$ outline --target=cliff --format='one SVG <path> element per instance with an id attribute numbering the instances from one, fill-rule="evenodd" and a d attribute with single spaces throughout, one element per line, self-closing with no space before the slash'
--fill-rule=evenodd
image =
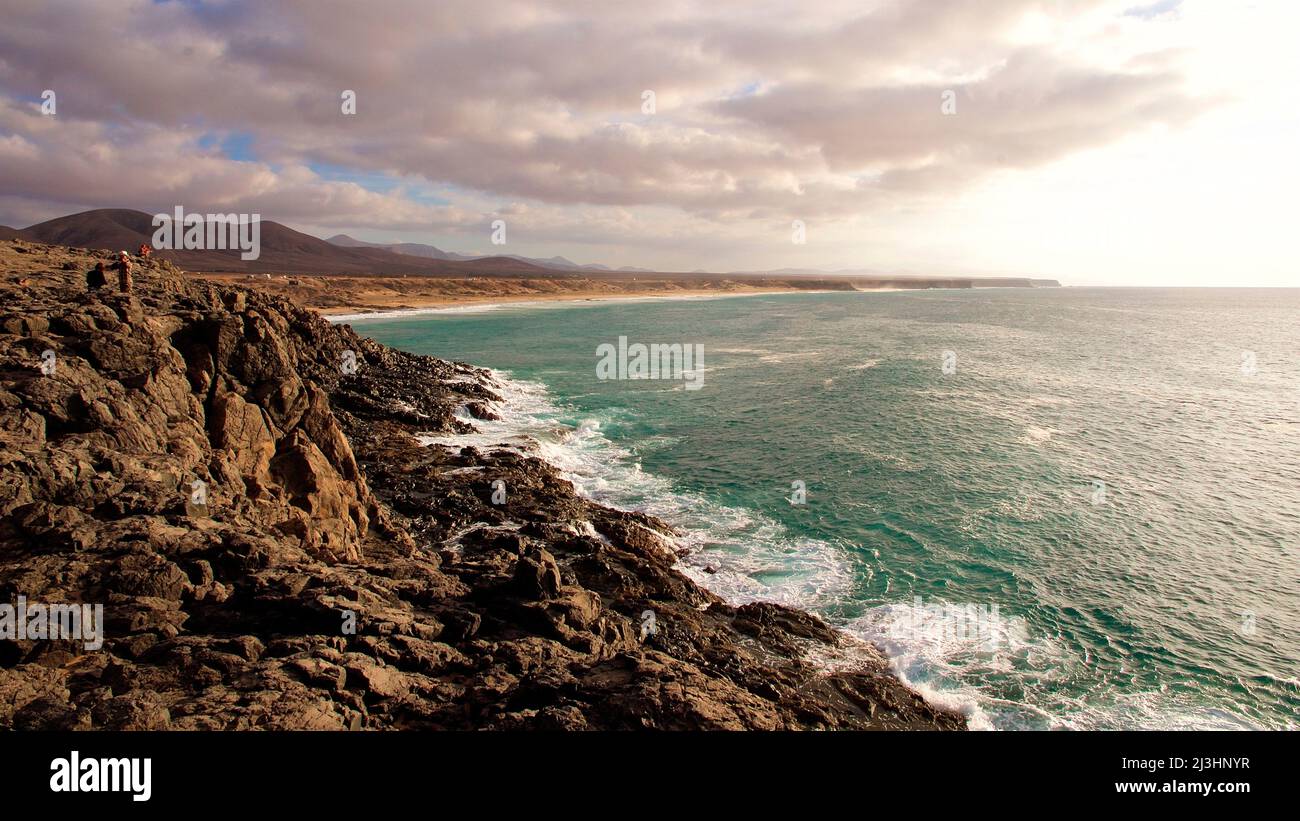
<path id="1" fill-rule="evenodd" d="M 141 264 L 132 295 L 85 293 L 83 272 L 108 254 L 9 240 L 0 249 L 0 602 L 102 603 L 103 648 L 68 639 L 0 640 L 0 727 L 20 729 L 361 729 L 664 728 L 681 729 L 962 728 L 962 718 L 935 709 L 887 674 L 884 659 L 805 613 L 768 603 L 732 607 L 678 573 L 668 524 L 586 501 L 548 464 L 517 452 L 420 446 L 419 432 L 467 430 L 457 408 L 484 419 L 498 400 L 486 371 L 388 349 L 269 295 L 187 279 L 167 261 Z M 810 658 L 852 659 L 831 673 Z M 492 504 L 493 480 L 506 482 L 506 503 Z M 641 613 L 654 611 L 656 631 L 643 636 Z"/>

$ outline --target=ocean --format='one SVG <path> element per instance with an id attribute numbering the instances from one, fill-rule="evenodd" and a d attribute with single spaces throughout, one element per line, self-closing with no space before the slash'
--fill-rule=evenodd
<path id="1" fill-rule="evenodd" d="M 511 304 L 351 321 L 359 332 L 398 348 L 494 368 L 506 387 L 502 419 L 461 440 L 487 444 L 527 435 L 588 497 L 655 514 L 682 531 L 684 573 L 734 602 L 767 599 L 807 609 L 886 652 L 897 674 L 930 699 L 965 711 L 973 727 L 991 729 L 1094 729 L 1297 728 L 1300 708 L 1300 290 L 1063 288 L 776 294 L 725 298 Z M 654 344 L 687 346 L 701 356 L 685 374 L 664 366 L 653 380 L 599 368 L 604 354 Z"/>

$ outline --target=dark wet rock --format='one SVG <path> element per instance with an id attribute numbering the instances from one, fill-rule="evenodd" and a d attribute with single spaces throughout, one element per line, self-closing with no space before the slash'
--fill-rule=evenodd
<path id="1" fill-rule="evenodd" d="M 679 573 L 670 526 L 643 514 L 611 510 L 580 497 L 560 474 L 525 450 L 420 445 L 417 435 L 471 432 L 464 418 L 493 419 L 499 397 L 487 370 L 392 350 L 265 294 L 189 280 L 165 260 L 139 261 L 133 294 L 86 295 L 80 273 L 108 253 L 0 242 L 5 312 L 0 319 L 0 599 L 104 605 L 104 645 L 96 651 L 77 641 L 0 641 L 0 729 L 722 729 L 961 728 L 961 717 L 932 708 L 888 674 L 885 660 L 805 613 L 769 603 L 732 607 Z M 506 503 L 493 504 L 492 481 L 506 482 Z M 642 613 L 654 612 L 656 631 L 642 635 Z M 842 660 L 833 674 L 814 659 L 830 655 Z M 46 350 L 54 351 L 54 372 L 41 370 Z"/>
<path id="2" fill-rule="evenodd" d="M 528 599 L 549 599 L 558 596 L 561 584 L 561 580 L 559 568 L 554 557 L 544 549 L 537 548 L 519 559 L 515 567 L 514 578 L 515 586 L 519 594 Z"/>

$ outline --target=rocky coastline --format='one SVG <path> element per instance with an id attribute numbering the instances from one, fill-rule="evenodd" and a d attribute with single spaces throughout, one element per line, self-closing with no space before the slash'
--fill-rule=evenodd
<path id="1" fill-rule="evenodd" d="M 83 272 L 108 253 L 12 240 L 0 242 L 0 601 L 103 604 L 102 648 L 67 638 L 0 639 L 0 729 L 246 730 L 963 729 L 963 718 L 930 705 L 890 675 L 885 660 L 807 613 L 774 604 L 730 605 L 679 573 L 669 524 L 583 499 L 555 468 L 525 451 L 420 444 L 420 434 L 470 432 L 463 415 L 486 420 L 500 400 L 485 369 L 389 349 L 276 296 L 190 278 L 165 260 L 138 263 L 133 294 L 87 294 Z M 852 652 L 855 664 L 829 670 L 811 658 Z"/>

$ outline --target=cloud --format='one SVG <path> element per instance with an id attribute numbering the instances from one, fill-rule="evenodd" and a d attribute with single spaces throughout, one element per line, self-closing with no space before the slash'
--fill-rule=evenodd
<path id="1" fill-rule="evenodd" d="M 919 83 L 906 86 L 832 89 L 818 83 L 781 86 L 763 95 L 721 102 L 719 110 L 789 144 L 815 145 L 830 171 L 848 174 L 872 171 L 884 188 L 924 191 L 963 183 L 991 169 L 1039 166 L 1084 149 L 1104 145 L 1144 127 L 1184 124 L 1202 111 L 1201 103 L 1182 92 L 1182 79 L 1173 72 L 1089 72 L 1061 64 L 1039 50 L 1025 50 L 1008 55 L 1004 62 L 978 83 Z M 951 94 L 947 111 L 942 103 Z"/>
<path id="2" fill-rule="evenodd" d="M 272 220 L 286 214 L 292 220 L 314 223 L 340 221 L 351 225 L 397 228 L 455 227 L 479 216 L 452 206 L 426 206 L 399 194 L 378 194 L 353 183 L 325 180 L 302 164 L 272 167 L 263 163 L 231 160 L 213 149 L 203 149 L 199 135 L 155 125 L 118 129 L 104 123 L 81 120 L 62 121 L 41 115 L 35 105 L 10 104 L 0 111 L 0 173 L 9 201 L 27 199 L 35 219 L 80 208 L 132 207 L 153 212 L 170 210 L 174 204 L 184 204 L 192 210 L 258 212 Z M 10 212 L 24 217 L 23 211 L 11 205 Z"/>
<path id="3" fill-rule="evenodd" d="M 1161 0 L 1148 5 L 1139 6 L 1128 9 L 1124 12 L 1125 15 L 1149 20 L 1177 16 L 1183 0 Z"/>
<path id="4" fill-rule="evenodd" d="M 844 221 L 957 193 L 996 171 L 1036 168 L 1158 125 L 1180 127 L 1213 104 L 1188 90 L 1176 57 L 1132 37 L 1128 3 L 924 0 L 800 3 L 671 0 L 661 4 L 594 4 L 575 2 L 389 2 L 361 7 L 342 1 L 76 4 L 20 1 L 10 4 L 0 36 L 0 88 L 6 108 L 0 120 L 0 172 L 6 179 L 1 218 L 11 221 L 67 206 L 181 202 L 261 213 L 292 224 L 465 232 L 512 203 L 528 202 L 535 226 L 617 226 L 636 213 L 671 235 L 690 220 L 750 224 L 755 232 L 794 215 Z M 58 93 L 58 116 L 41 118 L 32 103 L 46 87 Z M 313 168 L 349 169 L 357 180 L 391 179 L 381 191 Z M 357 92 L 356 115 L 339 110 L 343 90 Z M 944 91 L 957 93 L 957 114 L 940 111 Z M 644 90 L 655 91 L 655 112 L 641 110 Z M 237 134 L 238 156 L 220 150 Z M 429 204 L 431 189 L 451 205 Z"/>

